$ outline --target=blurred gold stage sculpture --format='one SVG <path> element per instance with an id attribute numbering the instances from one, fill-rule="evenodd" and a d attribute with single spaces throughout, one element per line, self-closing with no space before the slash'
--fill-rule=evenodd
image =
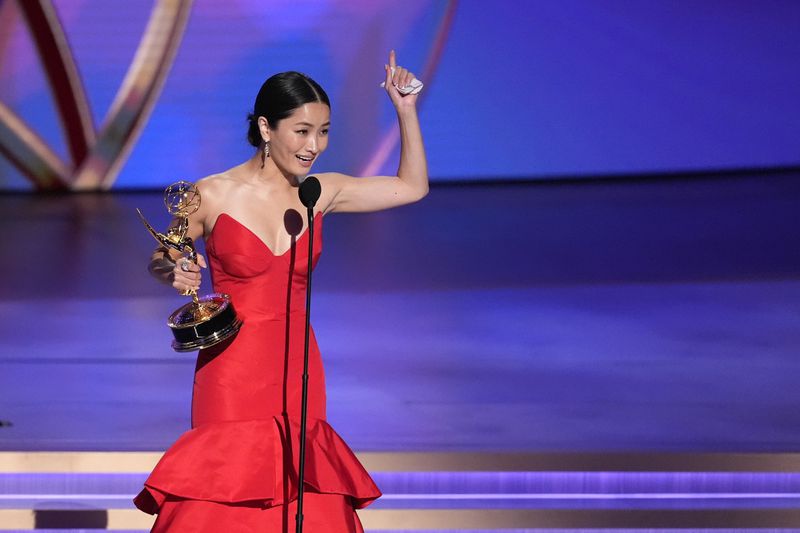
<path id="1" fill-rule="evenodd" d="M 88 100 L 63 27 L 51 0 L 27 0 L 16 3 L 29 28 L 55 100 L 56 108 L 66 136 L 69 161 L 65 161 L 9 107 L 0 102 L 0 151 L 40 190 L 106 190 L 110 188 L 148 118 L 160 94 L 166 77 L 182 39 L 193 0 L 156 0 L 148 23 L 133 60 L 99 131 L 95 129 Z"/>

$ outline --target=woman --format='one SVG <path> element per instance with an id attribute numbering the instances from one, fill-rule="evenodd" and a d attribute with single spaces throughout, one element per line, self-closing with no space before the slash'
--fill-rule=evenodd
<path id="1" fill-rule="evenodd" d="M 153 532 L 295 531 L 298 452 L 308 251 L 306 210 L 298 198 L 298 185 L 327 146 L 330 109 L 328 97 L 318 84 L 302 74 L 290 72 L 270 77 L 258 92 L 247 138 L 258 149 L 251 159 L 225 172 L 202 179 L 196 184 L 202 198 L 200 209 L 189 218 L 189 237 L 204 237 L 215 292 L 228 293 L 245 324 L 233 339 L 199 352 L 195 374 L 192 407 L 192 427 L 165 454 L 134 501 L 142 511 L 159 514 Z M 354 509 L 366 506 L 381 494 L 347 445 L 326 422 L 324 377 L 318 348 L 312 332 L 309 353 L 309 392 L 303 523 L 307 533 L 363 531 Z M 385 88 L 397 112 L 401 136 L 401 155 L 397 176 L 356 178 L 336 173 L 317 174 L 323 189 L 315 208 L 314 265 L 321 250 L 321 220 L 330 213 L 381 210 L 417 201 L 428 193 L 426 160 L 416 109 L 417 94 L 405 94 L 415 75 L 397 65 L 393 50 L 386 65 Z M 166 249 L 156 249 L 149 267 L 152 274 L 181 292 L 199 288 L 205 259 L 198 255 L 198 266 Z"/>

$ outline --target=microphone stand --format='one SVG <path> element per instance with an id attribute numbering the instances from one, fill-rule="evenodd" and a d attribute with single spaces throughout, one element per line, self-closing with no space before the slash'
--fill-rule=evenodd
<path id="1" fill-rule="evenodd" d="M 304 468 L 305 464 L 306 436 L 308 401 L 308 376 L 311 298 L 311 290 L 314 232 L 314 218 L 313 209 L 321 191 L 319 182 L 314 176 L 308 176 L 303 182 L 300 187 L 299 193 L 301 201 L 307 208 L 308 228 L 309 235 L 308 256 L 308 270 L 306 294 L 306 310 L 304 353 L 304 363 L 302 379 L 301 423 L 298 480 L 298 488 L 296 526 L 296 533 L 302 533 L 303 525 Z"/>

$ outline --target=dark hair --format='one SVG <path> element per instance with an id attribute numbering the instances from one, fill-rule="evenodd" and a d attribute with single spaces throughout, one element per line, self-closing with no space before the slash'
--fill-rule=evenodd
<path id="1" fill-rule="evenodd" d="M 320 102 L 330 107 L 328 96 L 319 84 L 309 77 L 299 72 L 290 71 L 274 75 L 265 81 L 258 93 L 254 105 L 253 113 L 248 114 L 249 127 L 247 137 L 250 144 L 256 147 L 260 146 L 262 140 L 257 121 L 259 116 L 264 116 L 272 129 L 276 128 L 279 121 L 287 117 L 296 109 L 307 103 Z"/>

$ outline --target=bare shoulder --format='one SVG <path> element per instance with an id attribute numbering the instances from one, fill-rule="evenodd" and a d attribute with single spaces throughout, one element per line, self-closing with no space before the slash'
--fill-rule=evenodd
<path id="1" fill-rule="evenodd" d="M 213 212 L 233 190 L 237 183 L 234 177 L 227 171 L 210 175 L 197 181 L 196 185 L 201 197 L 201 203 L 204 203 Z"/>
<path id="2" fill-rule="evenodd" d="M 327 213 L 331 211 L 334 204 L 335 199 L 342 187 L 348 180 L 353 178 L 344 174 L 335 172 L 327 172 L 323 173 L 315 173 L 314 175 L 320 181 L 321 187 L 320 206 L 323 213 Z"/>
<path id="3" fill-rule="evenodd" d="M 318 178 L 324 190 L 325 186 L 336 188 L 349 179 L 352 179 L 352 177 L 341 173 L 333 172 L 327 172 L 323 173 L 317 173 L 313 175 Z"/>
<path id="4" fill-rule="evenodd" d="M 334 181 L 343 179 L 348 177 L 350 177 L 344 174 L 336 172 L 325 172 L 319 173 L 312 174 L 322 181 Z"/>
<path id="5" fill-rule="evenodd" d="M 201 224 L 203 235 L 209 232 L 222 208 L 224 200 L 228 195 L 234 184 L 228 172 L 216 173 L 197 180 L 195 184 L 200 195 L 200 207 L 197 212 L 196 221 Z"/>
<path id="6" fill-rule="evenodd" d="M 214 201 L 217 197 L 222 196 L 233 186 L 234 181 L 227 172 L 221 172 L 223 173 L 213 174 L 200 179 L 195 184 L 204 201 L 207 197 L 209 201 Z"/>

